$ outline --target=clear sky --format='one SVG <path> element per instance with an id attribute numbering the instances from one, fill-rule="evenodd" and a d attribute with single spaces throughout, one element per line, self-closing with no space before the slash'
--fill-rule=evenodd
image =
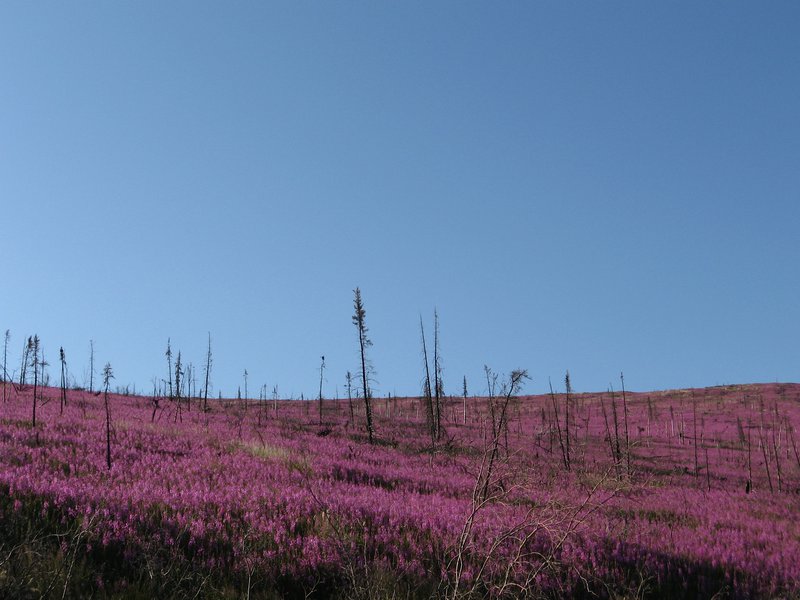
<path id="1" fill-rule="evenodd" d="M 212 334 L 214 394 L 235 395 L 246 367 L 252 396 L 261 384 L 278 385 L 282 396 L 316 395 L 320 354 L 327 357 L 325 396 L 343 395 L 345 372 L 359 366 L 351 290 L 360 285 L 366 307 L 378 393 L 418 394 L 422 374 L 418 322 L 421 314 L 430 334 L 435 306 L 440 314 L 445 390 L 456 393 L 465 374 L 472 393 L 484 393 L 483 364 L 503 373 L 520 366 L 530 371 L 529 392 L 544 392 L 549 376 L 560 389 L 567 368 L 579 391 L 605 390 L 624 370 L 628 387 L 639 390 L 750 382 L 800 380 L 800 239 L 800 5 L 796 2 L 7 2 L 0 3 L 0 330 L 11 329 L 10 362 L 16 371 L 24 337 L 38 332 L 53 374 L 60 344 L 79 384 L 84 380 L 92 338 L 99 366 L 111 361 L 119 383 L 147 388 L 154 376 L 166 379 L 166 338 L 185 360 L 202 364 L 208 331 Z"/>

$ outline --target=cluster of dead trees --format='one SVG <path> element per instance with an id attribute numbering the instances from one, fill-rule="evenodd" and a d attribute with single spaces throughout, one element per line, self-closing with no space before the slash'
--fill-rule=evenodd
<path id="1" fill-rule="evenodd" d="M 611 396 L 611 410 L 613 426 L 613 433 L 610 425 L 605 403 L 602 397 L 600 399 L 605 428 L 605 438 L 608 442 L 611 457 L 618 472 L 622 470 L 623 465 L 627 476 L 631 475 L 631 448 L 628 424 L 628 409 L 627 398 L 624 385 L 624 374 L 620 372 L 620 377 L 622 393 L 622 408 L 624 431 L 620 432 L 617 396 L 612 387 L 609 391 Z"/>
<path id="2" fill-rule="evenodd" d="M 777 403 L 768 411 L 761 402 L 759 424 L 748 418 L 746 430 L 739 418 L 738 422 L 741 450 L 746 453 L 747 493 L 753 489 L 753 452 L 761 453 L 770 491 L 784 492 L 786 463 L 793 457 L 800 469 L 800 456 L 788 416 L 779 414 Z M 563 401 L 550 384 L 549 406 L 542 406 L 542 437 L 549 425 L 550 453 L 558 453 L 564 470 L 569 473 L 581 459 L 581 431 L 585 432 L 587 445 L 591 412 L 574 393 L 570 373 L 565 373 Z M 419 320 L 423 372 L 420 401 L 415 410 L 424 409 L 426 430 L 432 451 L 449 443 L 446 439 L 445 422 L 457 424 L 456 407 L 452 402 L 446 407 L 445 399 L 438 310 L 433 311 L 433 342 L 429 344 L 422 316 Z M 163 399 L 168 399 L 175 421 L 182 421 L 182 411 L 191 411 L 193 402 L 201 412 L 207 412 L 213 360 L 211 338 L 209 334 L 201 387 L 198 391 L 197 371 L 191 363 L 185 364 L 180 350 L 174 356 L 169 338 L 166 347 L 167 377 L 153 382 L 151 421 L 155 420 Z M 376 442 L 372 384 L 374 371 L 367 354 L 372 344 L 366 322 L 366 312 L 360 288 L 353 289 L 353 313 L 351 320 L 357 331 L 359 362 L 357 372 L 346 371 L 346 385 L 350 425 L 356 422 L 356 401 L 363 401 L 363 416 L 369 444 Z M 602 442 L 607 448 L 615 473 L 630 478 L 633 472 L 628 402 L 624 374 L 620 373 L 620 394 L 610 387 L 608 394 L 598 396 L 604 431 Z M 511 406 L 519 413 L 519 400 L 512 402 L 527 372 L 513 371 L 509 380 L 498 387 L 498 376 L 488 367 L 484 367 L 488 396 L 487 413 L 475 410 L 487 439 L 497 446 L 490 455 L 489 466 L 500 448 L 509 449 L 508 441 Z M 6 329 L 3 344 L 2 399 L 7 402 L 9 384 L 18 390 L 32 384 L 31 425 L 38 444 L 39 434 L 37 408 L 44 400 L 40 391 L 49 384 L 43 348 L 38 334 L 28 337 L 23 345 L 19 374 L 8 372 L 8 352 L 10 331 Z M 678 430 L 681 443 L 693 441 L 694 473 L 699 478 L 705 458 L 705 485 L 711 486 L 710 466 L 703 432 L 698 430 L 697 400 L 692 392 L 691 423 L 680 421 Z M 115 377 L 108 362 L 102 372 L 103 388 L 94 395 L 104 394 L 107 465 L 111 468 L 111 436 L 112 426 L 108 395 L 110 382 Z M 65 350 L 62 346 L 59 350 L 60 375 L 59 396 L 61 415 L 68 403 L 69 374 Z M 248 409 L 249 373 L 244 369 L 244 397 L 240 388 L 237 394 L 241 409 L 240 431 Z M 269 413 L 268 389 L 265 383 L 260 389 L 258 405 L 258 425 Z M 326 366 L 325 357 L 321 355 L 319 369 L 319 426 L 323 426 L 323 387 Z M 93 393 L 95 350 L 94 341 L 89 342 L 88 389 Z M 647 403 L 647 438 L 656 412 L 649 397 Z M 463 378 L 463 425 L 467 424 L 467 379 Z M 271 393 L 272 407 L 277 417 L 279 391 L 276 385 Z M 674 409 L 669 406 L 672 436 L 676 436 Z M 390 398 L 386 401 L 386 413 L 391 417 Z"/>
<path id="3" fill-rule="evenodd" d="M 426 412 L 426 420 L 430 434 L 432 448 L 441 439 L 444 433 L 442 422 L 442 401 L 444 397 L 441 357 L 439 342 L 439 323 L 438 312 L 434 310 L 433 379 L 431 375 L 431 367 L 428 356 L 426 339 L 422 317 L 420 315 L 420 329 L 424 370 L 424 376 L 422 389 Z"/>
<path id="4" fill-rule="evenodd" d="M 195 367 L 191 363 L 187 364 L 183 361 L 181 351 L 174 356 L 169 338 L 165 353 L 167 365 L 167 379 L 154 379 L 153 386 L 151 420 L 155 420 L 158 410 L 162 409 L 161 400 L 166 396 L 173 410 L 175 421 L 182 420 L 183 410 L 190 411 L 193 399 L 201 400 L 200 409 L 207 412 L 212 364 L 211 337 L 209 333 L 204 373 L 204 383 L 201 391 L 198 395 Z M 347 386 L 351 420 L 354 422 L 353 393 L 357 384 L 364 403 L 367 435 L 370 443 L 375 443 L 375 430 L 372 407 L 371 375 L 373 371 L 366 352 L 372 344 L 366 323 L 366 312 L 359 287 L 354 290 L 354 312 L 352 319 L 358 334 L 360 361 L 360 376 L 347 372 Z M 36 422 L 36 407 L 39 388 L 43 381 L 45 362 L 38 336 L 31 336 L 24 345 L 19 376 L 19 386 L 26 386 L 32 375 L 34 387 L 32 414 L 32 422 L 35 430 Z M 431 383 L 429 375 L 426 386 L 432 439 L 436 441 L 441 435 L 441 408 L 442 386 L 438 339 L 438 315 L 436 315 L 434 350 L 434 363 L 435 383 Z M 61 348 L 59 354 L 61 365 L 61 411 L 67 402 L 67 383 L 68 375 L 65 351 Z M 6 330 L 3 357 L 3 402 L 7 397 L 5 382 L 9 381 L 7 363 L 10 332 Z M 90 393 L 94 391 L 94 343 L 91 339 L 88 377 Z M 322 425 L 322 408 L 325 359 L 322 355 L 320 368 L 319 405 L 319 420 Z M 114 377 L 109 364 L 103 371 L 103 390 L 107 397 L 109 390 L 109 381 Z M 244 409 L 246 413 L 249 395 L 248 386 L 248 371 L 244 370 Z M 260 408 L 266 407 L 266 385 L 261 387 Z M 277 412 L 278 391 L 275 385 L 272 396 L 273 408 Z M 241 400 L 242 396 L 240 387 L 237 396 Z"/>
<path id="5" fill-rule="evenodd" d="M 781 415 L 776 401 L 769 410 L 765 405 L 763 398 L 759 398 L 759 417 L 756 425 L 750 416 L 747 421 L 746 431 L 741 419 L 737 416 L 737 426 L 739 441 L 742 450 L 746 450 L 747 455 L 746 464 L 748 475 L 746 483 L 746 493 L 750 493 L 754 488 L 753 475 L 753 444 L 757 444 L 756 453 L 760 450 L 770 492 L 774 492 L 776 484 L 779 492 L 785 491 L 786 487 L 784 472 L 785 466 L 782 462 L 781 456 L 785 454 L 785 458 L 791 462 L 792 456 L 800 470 L 800 456 L 794 434 L 794 429 L 787 414 Z M 754 443 L 752 431 L 757 429 L 757 435 Z"/>
<path id="6" fill-rule="evenodd" d="M 209 332 L 205 364 L 203 371 L 203 377 L 204 383 L 199 394 L 197 387 L 197 370 L 191 362 L 187 364 L 183 361 L 181 352 L 179 349 L 173 365 L 173 352 L 171 346 L 171 339 L 168 337 L 166 350 L 164 355 L 167 362 L 167 378 L 160 380 L 156 378 L 153 381 L 153 393 L 151 397 L 152 407 L 151 420 L 155 420 L 157 412 L 161 407 L 161 400 L 165 395 L 172 408 L 175 421 L 182 420 L 184 405 L 187 412 L 191 411 L 192 400 L 196 400 L 201 411 L 207 411 L 212 361 L 211 336 Z"/>
<path id="7" fill-rule="evenodd" d="M 33 380 L 31 407 L 31 426 L 33 431 L 35 444 L 39 445 L 39 432 L 40 428 L 37 423 L 37 407 L 46 400 L 41 396 L 41 389 L 49 385 L 49 379 L 46 375 L 45 368 L 50 365 L 45 359 L 41 341 L 38 335 L 29 336 L 25 342 L 23 348 L 19 379 L 19 385 L 15 384 L 8 374 L 8 344 L 10 337 L 10 331 L 6 329 L 4 341 L 2 379 L 3 397 L 4 404 L 8 399 L 7 385 L 11 383 L 17 391 L 21 391 L 29 385 L 29 378 Z M 113 377 L 113 372 L 109 362 L 103 370 L 105 419 L 106 431 L 106 463 L 110 470 L 112 464 L 111 453 L 111 434 L 112 428 L 108 395 L 110 381 Z M 63 416 L 64 409 L 68 402 L 68 375 L 65 349 L 59 347 L 60 377 L 59 390 L 60 412 Z M 93 385 L 94 344 L 90 342 L 90 361 L 92 372 L 90 391 Z"/>

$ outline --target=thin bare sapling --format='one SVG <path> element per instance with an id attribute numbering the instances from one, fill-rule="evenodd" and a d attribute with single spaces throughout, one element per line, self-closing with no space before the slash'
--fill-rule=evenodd
<path id="1" fill-rule="evenodd" d="M 104 396 L 104 401 L 106 420 L 106 461 L 107 467 L 110 471 L 112 465 L 111 452 L 111 436 L 110 413 L 109 400 L 108 396 L 110 380 L 114 378 L 113 372 L 110 363 L 106 363 L 103 372 Z"/>

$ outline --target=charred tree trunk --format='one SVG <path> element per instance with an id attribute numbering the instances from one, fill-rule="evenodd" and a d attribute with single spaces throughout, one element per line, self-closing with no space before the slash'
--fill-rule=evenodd
<path id="1" fill-rule="evenodd" d="M 211 344 L 211 337 L 209 331 L 208 336 L 208 343 L 207 358 L 205 370 L 204 393 L 204 398 L 203 411 L 206 412 L 208 411 L 208 403 L 209 381 L 210 374 L 212 361 Z"/>
<path id="2" fill-rule="evenodd" d="M 6 389 L 8 381 L 7 362 L 7 353 L 8 345 L 10 337 L 10 330 L 7 329 L 5 332 L 4 341 L 3 366 L 3 403 L 7 402 L 7 391 Z"/>
<path id="3" fill-rule="evenodd" d="M 441 439 L 443 430 L 441 422 L 442 411 L 441 406 L 444 392 L 443 387 L 441 359 L 439 344 L 439 322 L 438 313 L 435 309 L 434 314 L 434 412 L 435 436 L 437 440 Z"/>
<path id="4" fill-rule="evenodd" d="M 60 400 L 60 414 L 64 415 L 63 414 L 64 408 L 67 402 L 67 398 L 66 391 L 67 384 L 66 377 L 67 379 L 66 364 L 65 353 L 62 346 L 60 349 L 61 376 L 60 385 L 61 389 Z"/>
<path id="5" fill-rule="evenodd" d="M 111 454 L 110 416 L 110 411 L 108 395 L 109 385 L 110 379 L 114 378 L 110 363 L 107 363 L 104 368 L 103 372 L 104 384 L 104 401 L 106 417 L 106 459 L 107 467 L 110 471 L 112 465 Z"/>
<path id="6" fill-rule="evenodd" d="M 89 371 L 90 382 L 89 391 L 93 393 L 93 386 L 94 364 L 94 349 L 93 340 L 90 340 L 90 367 Z"/>
<path id="7" fill-rule="evenodd" d="M 427 352 L 427 348 L 422 318 L 420 315 L 420 327 L 423 357 L 425 372 L 425 377 L 423 381 L 423 391 L 426 413 L 426 419 L 431 439 L 432 447 L 436 445 L 436 421 L 435 412 L 432 395 L 432 387 L 428 357 Z"/>
<path id="8" fill-rule="evenodd" d="M 623 402 L 624 422 L 626 457 L 626 469 L 629 477 L 631 473 L 631 469 L 630 446 L 628 424 L 628 411 L 626 397 L 626 392 L 624 384 L 624 376 L 621 371 L 620 376 Z"/>
<path id="9" fill-rule="evenodd" d="M 346 371 L 346 380 L 348 400 L 349 409 L 350 417 L 350 422 L 353 426 L 355 422 L 354 415 L 354 410 L 352 394 L 352 375 L 350 371 Z"/>
<path id="10" fill-rule="evenodd" d="M 355 311 L 352 320 L 357 328 L 359 340 L 363 394 L 366 414 L 366 421 L 369 443 L 374 443 L 374 428 L 372 415 L 371 396 L 367 368 L 366 348 L 372 344 L 367 335 L 368 330 L 365 321 L 365 311 L 359 287 L 354 290 L 354 307 Z"/>
<path id="11" fill-rule="evenodd" d="M 325 359 L 324 354 L 321 358 L 320 370 L 319 393 L 318 399 L 319 403 L 319 425 L 322 426 L 323 422 L 323 383 L 325 364 Z"/>
<path id="12" fill-rule="evenodd" d="M 32 351 L 33 355 L 32 359 L 32 363 L 34 374 L 33 401 L 32 406 L 32 424 L 36 437 L 37 445 L 38 443 L 38 432 L 36 429 L 36 416 L 37 394 L 38 383 L 39 361 L 39 348 L 40 342 L 37 334 L 33 339 Z"/>
<path id="13" fill-rule="evenodd" d="M 562 456 L 562 461 L 567 471 L 571 470 L 570 469 L 567 451 L 565 446 L 560 423 L 560 418 L 555 394 L 552 387 L 552 385 L 549 381 L 550 394 L 553 407 L 555 421 L 559 444 Z"/>
<path id="14" fill-rule="evenodd" d="M 463 378 L 463 425 L 467 425 L 467 399 L 468 393 L 466 375 Z"/>

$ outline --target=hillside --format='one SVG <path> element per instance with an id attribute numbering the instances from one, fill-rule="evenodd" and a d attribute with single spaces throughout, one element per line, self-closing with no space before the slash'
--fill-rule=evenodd
<path id="1" fill-rule="evenodd" d="M 35 430 L 32 426 L 33 387 L 6 386 L 7 401 L 0 406 L 0 596 L 12 598 L 65 597 L 472 597 L 713 597 L 797 597 L 800 592 L 800 455 L 800 384 L 759 384 L 645 393 L 520 396 L 498 392 L 494 399 L 447 397 L 441 407 L 441 435 L 432 442 L 423 398 L 373 398 L 377 444 L 367 444 L 361 399 L 323 402 L 321 418 L 317 401 L 214 401 L 202 412 L 200 400 L 108 395 L 111 465 L 108 469 L 105 395 L 69 389 L 62 409 L 59 388 L 38 389 Z"/>

